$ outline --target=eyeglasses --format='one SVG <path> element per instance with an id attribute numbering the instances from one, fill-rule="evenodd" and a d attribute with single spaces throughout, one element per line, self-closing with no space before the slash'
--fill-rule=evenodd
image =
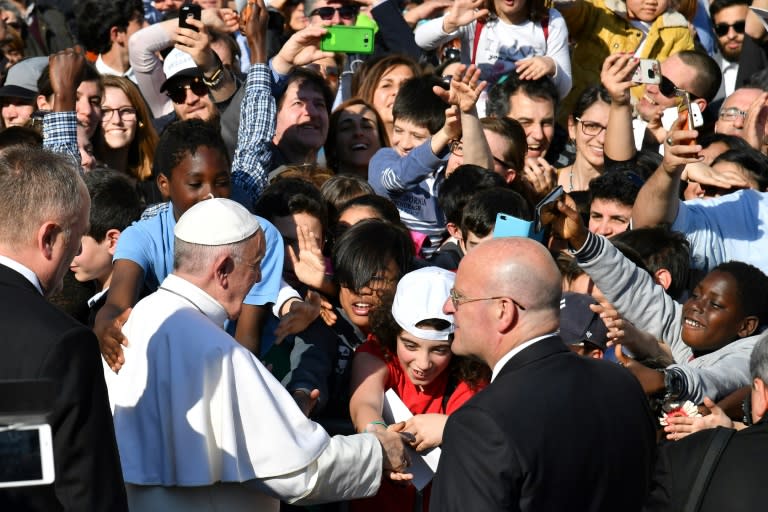
<path id="1" fill-rule="evenodd" d="M 120 120 L 125 121 L 132 121 L 136 119 L 137 112 L 135 108 L 131 107 L 123 107 L 115 109 L 102 106 L 101 110 L 102 112 L 102 123 L 107 123 L 111 119 L 116 112 Z"/>
<path id="2" fill-rule="evenodd" d="M 581 128 L 584 135 L 591 136 L 596 136 L 600 134 L 604 129 L 605 131 L 607 127 L 595 122 L 582 120 L 581 118 L 577 117 L 574 119 L 581 124 Z"/>
<path id="3" fill-rule="evenodd" d="M 449 142 L 449 148 L 450 152 L 459 157 L 463 157 L 463 145 L 461 140 L 454 139 Z"/>
<path id="4" fill-rule="evenodd" d="M 325 21 L 329 21 L 333 19 L 335 13 L 338 12 L 340 18 L 346 20 L 351 20 L 355 18 L 359 12 L 359 6 L 353 5 L 345 5 L 340 7 L 332 7 L 326 6 L 317 8 L 310 12 L 310 16 L 318 16 Z"/>
<path id="5" fill-rule="evenodd" d="M 493 160 L 507 169 L 512 169 L 516 171 L 518 170 L 518 166 L 512 164 L 502 159 L 492 155 Z"/>
<path id="6" fill-rule="evenodd" d="M 723 110 L 719 113 L 719 119 L 729 122 L 733 122 L 739 119 L 745 119 L 747 114 L 748 113 L 735 107 L 730 107 Z"/>
<path id="7" fill-rule="evenodd" d="M 745 22 L 743 19 L 742 21 L 738 21 L 732 24 L 724 23 L 719 23 L 714 25 L 714 30 L 717 36 L 720 37 L 727 35 L 732 27 L 737 34 L 743 34 L 745 31 Z"/>
<path id="8" fill-rule="evenodd" d="M 190 82 L 177 85 L 170 88 L 166 91 L 167 96 L 176 104 L 183 104 L 186 99 L 186 90 L 188 89 L 192 91 L 192 93 L 199 97 L 207 96 L 209 92 L 209 88 L 202 81 L 199 77 L 195 77 Z"/>
<path id="9" fill-rule="evenodd" d="M 658 86 L 659 92 L 663 95 L 668 98 L 681 97 L 687 94 L 690 99 L 698 99 L 699 97 L 691 92 L 684 89 L 680 88 L 673 82 L 665 76 L 663 74 L 661 77 L 661 81 Z"/>
<path id="10" fill-rule="evenodd" d="M 489 300 L 494 300 L 505 299 L 509 300 L 515 304 L 519 309 L 524 311 L 527 309 L 510 297 L 504 296 L 500 296 L 477 298 L 469 298 L 465 297 L 455 290 L 455 288 L 451 288 L 449 294 L 454 310 L 458 309 L 460 305 L 473 302 Z"/>

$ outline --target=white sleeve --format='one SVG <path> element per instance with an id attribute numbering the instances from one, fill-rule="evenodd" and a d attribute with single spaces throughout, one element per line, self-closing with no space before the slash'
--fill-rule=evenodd
<path id="1" fill-rule="evenodd" d="M 299 293 L 281 277 L 280 284 L 280 289 L 277 298 L 273 304 L 272 309 L 273 314 L 277 319 L 281 318 L 279 313 L 284 303 L 290 299 L 295 298 L 303 300 Z"/>
<path id="2" fill-rule="evenodd" d="M 163 63 L 157 55 L 159 51 L 173 46 L 173 42 L 168 31 L 168 25 L 164 21 L 142 29 L 133 34 L 129 40 L 129 59 L 140 90 L 155 118 L 165 115 L 173 111 L 173 104 L 169 98 L 159 90 L 166 79 L 163 69 Z"/>
<path id="3" fill-rule="evenodd" d="M 445 16 L 432 19 L 418 25 L 414 32 L 415 43 L 424 50 L 434 50 L 440 45 L 460 35 L 460 28 L 450 34 L 443 31 L 443 20 Z"/>
<path id="4" fill-rule="evenodd" d="M 347 436 L 336 436 L 331 439 L 325 449 L 315 461 L 302 470 L 289 474 L 247 482 L 248 485 L 289 503 L 307 504 L 355 499 L 375 495 L 378 491 L 382 475 L 382 447 L 374 435 L 366 433 Z"/>
<path id="5" fill-rule="evenodd" d="M 572 77 L 570 51 L 568 44 L 568 30 L 564 19 L 560 13 L 554 9 L 549 9 L 548 36 L 546 42 L 546 56 L 550 57 L 556 62 L 556 70 L 555 74 L 552 78 L 556 86 L 561 99 L 567 95 L 572 86 Z"/>

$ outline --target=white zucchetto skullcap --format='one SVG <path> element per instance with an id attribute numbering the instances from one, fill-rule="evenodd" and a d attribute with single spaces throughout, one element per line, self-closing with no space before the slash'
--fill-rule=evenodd
<path id="1" fill-rule="evenodd" d="M 229 199 L 215 198 L 201 201 L 190 208 L 181 216 L 174 229 L 175 237 L 185 242 L 209 246 L 216 246 L 232 244 L 242 241 L 254 235 L 261 227 L 256 217 L 240 204 Z"/>

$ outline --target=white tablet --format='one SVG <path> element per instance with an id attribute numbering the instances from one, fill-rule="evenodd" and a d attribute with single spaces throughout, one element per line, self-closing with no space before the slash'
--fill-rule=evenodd
<path id="1" fill-rule="evenodd" d="M 55 477 L 51 431 L 49 424 L 38 424 L 36 425 L 16 425 L 0 426 L 0 488 L 9 487 L 16 487 L 51 484 Z"/>

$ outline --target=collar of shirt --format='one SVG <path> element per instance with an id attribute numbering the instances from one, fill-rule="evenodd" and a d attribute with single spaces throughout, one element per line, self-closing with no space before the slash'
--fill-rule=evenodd
<path id="1" fill-rule="evenodd" d="M 108 290 L 109 288 L 107 287 L 92 296 L 87 302 L 89 308 L 92 308 Z"/>
<path id="2" fill-rule="evenodd" d="M 210 295 L 190 282 L 174 274 L 169 274 L 163 281 L 158 291 L 161 291 L 175 295 L 187 301 L 217 325 L 223 328 L 225 322 L 227 318 L 227 314 L 223 306 Z"/>
<path id="3" fill-rule="evenodd" d="M 556 334 L 556 332 L 552 332 L 529 340 L 517 346 L 503 356 L 496 364 L 493 369 L 491 380 L 492 383 L 506 363 L 521 351 L 537 342 Z"/>
<path id="4" fill-rule="evenodd" d="M 12 259 L 2 255 L 0 255 L 0 264 L 4 265 L 19 273 L 24 277 L 38 290 L 41 295 L 44 295 L 39 279 L 33 271 L 24 265 Z"/>

